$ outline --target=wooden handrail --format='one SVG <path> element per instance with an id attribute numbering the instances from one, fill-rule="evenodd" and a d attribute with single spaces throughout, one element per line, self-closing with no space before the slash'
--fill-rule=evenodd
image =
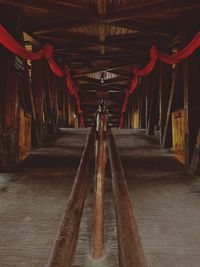
<path id="1" fill-rule="evenodd" d="M 108 135 L 109 143 L 109 155 L 111 168 L 112 178 L 112 184 L 114 200 L 116 214 L 117 220 L 118 242 L 119 256 L 119 261 L 120 267 L 147 267 L 137 227 L 136 221 L 134 216 L 130 198 L 124 174 L 121 162 L 118 151 L 116 145 L 114 136 L 111 131 Z"/>
<path id="2" fill-rule="evenodd" d="M 106 114 L 102 113 L 99 114 L 98 127 L 98 138 L 96 144 L 96 160 L 95 177 L 95 181 L 94 204 L 93 224 L 92 233 L 92 248 L 91 255 L 93 259 L 100 259 L 103 255 L 104 257 L 104 189 L 105 179 L 106 157 L 106 137 L 105 133 L 106 125 L 107 121 Z"/>
<path id="3" fill-rule="evenodd" d="M 91 164 L 90 163 L 93 153 L 94 149 L 95 135 L 92 129 L 88 136 L 84 151 L 83 152 L 79 166 L 71 192 L 67 202 L 67 206 L 63 215 L 57 236 L 57 238 L 52 248 L 50 255 L 49 260 L 46 266 L 49 267 L 71 267 L 77 243 L 82 213 L 86 197 L 88 185 L 88 178 Z"/>

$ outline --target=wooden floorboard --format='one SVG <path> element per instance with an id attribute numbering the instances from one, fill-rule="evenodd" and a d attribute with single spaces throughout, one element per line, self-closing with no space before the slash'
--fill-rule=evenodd
<path id="1" fill-rule="evenodd" d="M 29 158 L 15 173 L 9 174 L 0 174 L 0 267 L 44 267 L 47 261 L 54 238 L 55 239 L 59 224 L 66 205 L 67 199 L 70 192 L 86 139 L 88 130 L 72 130 L 68 129 L 61 133 L 59 138 L 53 141 L 46 146 L 33 151 Z"/>
<path id="2" fill-rule="evenodd" d="M 114 130 L 117 138 L 117 143 L 129 189 L 136 218 L 146 258 L 150 267 L 200 267 L 200 229 L 199 225 L 200 219 L 200 177 L 193 177 L 188 174 L 180 163 L 167 150 L 160 149 L 158 139 L 151 136 L 147 136 L 143 130 Z"/>

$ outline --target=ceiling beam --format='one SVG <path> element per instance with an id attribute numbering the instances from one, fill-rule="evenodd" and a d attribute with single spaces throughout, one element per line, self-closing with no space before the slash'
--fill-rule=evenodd
<path id="1" fill-rule="evenodd" d="M 176 2 L 177 1 L 170 1 L 170 5 L 168 2 L 164 2 L 167 4 L 157 5 L 156 7 L 148 9 L 141 6 L 142 7 L 136 8 L 131 8 L 124 10 L 120 10 L 118 11 L 116 10 L 109 14 L 104 20 L 106 22 L 117 22 L 126 20 L 137 19 L 141 19 L 141 17 L 144 19 L 148 19 L 152 18 L 161 17 L 162 18 L 166 16 L 171 16 L 178 13 L 188 11 L 194 9 L 196 9 L 200 7 L 200 3 L 195 2 L 193 3 L 189 1 L 189 3 L 183 5 L 181 1 L 178 6 Z"/>
<path id="2" fill-rule="evenodd" d="M 55 32 L 60 32 L 65 31 L 69 29 L 74 27 L 78 27 L 87 25 L 91 25 L 91 20 L 68 20 L 66 21 L 67 20 L 56 23 L 55 22 L 53 23 L 48 24 L 35 27 L 33 31 L 33 34 L 40 35 L 38 34 L 43 34 Z"/>
<path id="3" fill-rule="evenodd" d="M 68 3 L 67 1 L 53 1 L 51 0 L 47 2 L 48 1 L 44 1 L 20 0 L 15 1 L 11 0 L 0 0 L 0 3 L 25 9 L 32 10 L 32 12 L 37 13 L 43 13 L 50 12 L 53 14 L 51 15 L 67 18 L 72 18 L 76 17 L 78 19 L 76 20 L 81 20 L 91 18 L 95 18 L 96 20 L 96 15 L 94 11 L 91 9 L 75 4 Z"/>

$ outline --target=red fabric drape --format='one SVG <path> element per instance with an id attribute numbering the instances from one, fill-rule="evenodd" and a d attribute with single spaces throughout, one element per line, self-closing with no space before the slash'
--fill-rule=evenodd
<path id="1" fill-rule="evenodd" d="M 169 55 L 159 52 L 154 44 L 150 50 L 150 60 L 146 66 L 142 69 L 140 70 L 136 67 L 134 67 L 134 76 L 130 86 L 129 95 L 125 91 L 125 96 L 121 111 L 120 126 L 118 127 L 123 128 L 124 119 L 123 118 L 127 108 L 128 104 L 128 99 L 130 95 L 134 92 L 137 86 L 139 76 L 145 76 L 151 73 L 151 72 L 154 68 L 157 60 L 159 59 L 163 62 L 167 64 L 175 64 L 188 57 L 200 46 L 200 32 L 198 32 L 190 43 L 183 49 L 177 52 L 172 55 Z"/>
<path id="2" fill-rule="evenodd" d="M 37 52 L 33 53 L 29 51 L 28 51 L 19 44 L 6 30 L 1 24 L 0 27 L 0 43 L 4 46 L 9 50 L 15 54 L 23 58 L 29 60 L 27 59 L 34 61 L 32 60 L 37 60 L 43 57 L 48 58 L 49 58 L 52 56 L 53 52 L 53 46 L 49 44 L 46 44 L 42 49 Z"/>
<path id="3" fill-rule="evenodd" d="M 7 31 L 1 24 L 0 27 L 0 43 L 16 55 L 21 57 L 27 60 L 32 60 L 30 61 L 42 59 L 40 58 L 45 57 L 53 73 L 59 77 L 63 77 L 66 76 L 66 81 L 68 89 L 70 93 L 70 94 L 75 96 L 76 103 L 77 105 L 77 109 L 79 113 L 81 112 L 80 101 L 77 88 L 75 88 L 70 74 L 70 70 L 68 66 L 65 67 L 64 71 L 62 71 L 53 58 L 53 47 L 51 44 L 47 44 L 37 52 L 32 52 L 28 51 L 15 40 Z M 82 116 L 83 118 L 83 113 Z"/>
<path id="4" fill-rule="evenodd" d="M 65 74 L 60 68 L 52 57 L 49 57 L 47 60 L 50 67 L 52 71 L 55 75 L 59 77 L 63 77 Z"/>
<path id="5" fill-rule="evenodd" d="M 69 91 L 71 95 L 74 95 L 74 87 L 72 79 L 71 80 L 70 70 L 68 66 L 65 66 L 64 72 L 66 76 L 66 80 Z"/>
<path id="6" fill-rule="evenodd" d="M 200 46 L 200 30 L 195 36 L 191 42 L 183 49 L 177 52 L 172 55 L 168 55 L 160 52 L 157 52 L 159 59 L 165 63 L 170 64 L 175 64 L 188 57 Z"/>
<path id="7" fill-rule="evenodd" d="M 82 113 L 80 115 L 80 124 L 83 129 L 84 126 L 84 117 Z"/>

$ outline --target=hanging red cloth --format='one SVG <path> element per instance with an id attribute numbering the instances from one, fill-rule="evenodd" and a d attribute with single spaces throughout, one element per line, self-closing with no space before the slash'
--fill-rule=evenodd
<path id="1" fill-rule="evenodd" d="M 150 60 L 146 66 L 143 69 L 139 70 L 136 66 L 134 69 L 134 76 L 130 86 L 130 93 L 133 93 L 137 87 L 138 81 L 139 76 L 145 76 L 151 73 L 155 66 L 157 59 L 159 59 L 163 62 L 167 64 L 175 64 L 188 57 L 200 46 L 200 32 L 198 32 L 190 43 L 183 49 L 171 55 L 169 55 L 162 53 L 158 51 L 155 45 L 151 47 L 150 52 Z M 123 126 L 124 121 L 123 117 L 128 105 L 128 97 L 126 93 L 125 92 L 125 96 L 121 111 L 120 126 L 121 129 Z"/>
<path id="2" fill-rule="evenodd" d="M 200 30 L 195 36 L 191 42 L 183 49 L 171 55 L 168 55 L 157 51 L 159 59 L 165 63 L 170 64 L 175 64 L 188 57 L 200 46 Z"/>
<path id="3" fill-rule="evenodd" d="M 72 79 L 71 80 L 70 70 L 68 66 L 65 66 L 64 72 L 66 76 L 66 80 L 68 88 L 69 91 L 71 95 L 74 95 L 74 87 Z"/>
<path id="4" fill-rule="evenodd" d="M 59 77 L 63 77 L 65 74 L 60 68 L 52 57 L 48 57 L 50 58 L 47 58 L 48 63 L 52 71 L 55 75 Z"/>
<path id="5" fill-rule="evenodd" d="M 9 50 L 15 54 L 25 59 L 30 60 L 37 60 L 43 57 L 48 58 L 49 58 L 52 56 L 53 52 L 53 46 L 49 44 L 46 44 L 42 49 L 37 52 L 33 53 L 29 51 L 28 51 L 19 44 L 6 30 L 1 24 L 0 26 L 0 43 L 6 47 Z"/>
<path id="6" fill-rule="evenodd" d="M 82 113 L 80 115 L 80 124 L 83 129 L 84 127 L 84 117 Z"/>
<path id="7" fill-rule="evenodd" d="M 53 73 L 59 77 L 61 77 L 66 76 L 66 80 L 68 88 L 70 94 L 75 96 L 77 107 L 78 112 L 81 113 L 80 101 L 78 93 L 78 89 L 74 87 L 72 79 L 70 74 L 70 70 L 68 66 L 65 67 L 64 72 L 62 71 L 53 58 L 53 46 L 50 44 L 45 44 L 43 48 L 38 51 L 33 53 L 33 52 L 28 51 L 15 40 L 7 31 L 1 24 L 0 26 L 0 43 L 16 55 L 23 58 L 24 59 L 33 61 L 34 60 L 38 60 L 42 58 L 42 57 L 46 58 L 51 69 Z"/>

